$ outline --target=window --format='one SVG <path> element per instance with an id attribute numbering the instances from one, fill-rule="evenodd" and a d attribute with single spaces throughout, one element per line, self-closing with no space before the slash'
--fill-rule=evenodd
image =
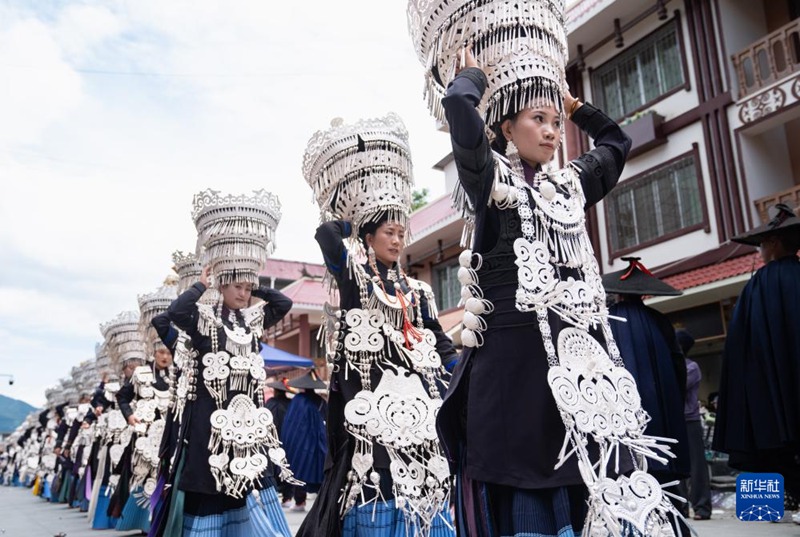
<path id="1" fill-rule="evenodd" d="M 436 296 L 437 308 L 441 311 L 456 307 L 460 299 L 461 285 L 458 279 L 457 274 L 459 267 L 458 261 L 448 265 L 442 265 L 434 268 L 434 289 Z"/>
<path id="2" fill-rule="evenodd" d="M 615 253 L 647 243 L 654 242 L 667 235 L 673 236 L 677 233 L 704 224 L 704 215 L 699 180 L 695 160 L 695 152 L 647 173 L 639 178 L 624 182 L 610 193 L 607 199 L 606 209 L 611 249 Z"/>
<path id="3" fill-rule="evenodd" d="M 679 42 L 678 21 L 676 19 L 649 35 L 591 73 L 592 93 L 595 103 L 612 118 L 622 118 L 651 103 L 672 90 L 684 85 L 684 73 L 681 49 Z"/>

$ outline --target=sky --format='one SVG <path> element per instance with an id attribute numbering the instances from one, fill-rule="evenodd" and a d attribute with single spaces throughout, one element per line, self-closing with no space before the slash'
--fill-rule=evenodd
<path id="1" fill-rule="evenodd" d="M 322 262 L 313 236 L 319 213 L 301 173 L 302 156 L 310 136 L 339 116 L 348 121 L 395 112 L 404 119 L 409 132 L 417 188 L 429 188 L 431 200 L 444 194 L 444 176 L 430 167 L 449 152 L 448 136 L 438 131 L 423 98 L 423 70 L 408 35 L 404 0 L 369 0 L 305 1 L 221 0 L 0 0 L 0 337 L 0 375 L 14 375 L 13 386 L 0 376 L 0 394 L 42 406 L 45 390 L 80 362 L 94 357 L 94 344 L 102 339 L 98 326 L 125 310 L 138 309 L 137 295 L 155 291 L 170 271 L 173 250 L 193 250 L 196 234 L 191 217 L 192 195 L 206 188 L 237 193 L 263 188 L 280 196 L 283 214 L 277 233 L 275 258 Z"/>

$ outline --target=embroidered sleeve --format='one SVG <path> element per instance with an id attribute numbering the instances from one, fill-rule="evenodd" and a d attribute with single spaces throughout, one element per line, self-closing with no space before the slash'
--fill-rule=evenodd
<path id="1" fill-rule="evenodd" d="M 151 320 L 151 324 L 155 329 L 159 337 L 166 347 L 173 351 L 177 340 L 178 332 L 172 325 L 166 312 L 160 313 L 162 314 L 157 315 Z"/>
<path id="2" fill-rule="evenodd" d="M 118 407 L 126 420 L 134 413 L 131 407 L 131 401 L 133 400 L 134 394 L 133 386 L 130 382 L 126 382 L 116 394 L 116 399 Z"/>
<path id="3" fill-rule="evenodd" d="M 196 282 L 176 299 L 172 302 L 167 311 L 168 317 L 179 329 L 183 330 L 190 335 L 196 333 L 199 319 L 199 315 L 197 302 L 205 291 L 206 287 L 201 282 Z"/>
<path id="4" fill-rule="evenodd" d="M 293 303 L 291 299 L 279 291 L 268 287 L 263 286 L 253 292 L 253 295 L 264 300 L 265 303 L 259 315 L 263 328 L 268 328 L 278 323 L 291 310 Z M 246 324 L 252 324 L 250 319 L 245 318 Z"/>
<path id="5" fill-rule="evenodd" d="M 575 159 L 572 163 L 581 171 L 580 175 L 586 200 L 586 210 L 602 199 L 616 184 L 622 172 L 631 144 L 631 140 L 618 124 L 592 105 L 585 103 L 573 114 L 572 119 L 581 130 L 594 140 L 595 148 Z"/>
<path id="6" fill-rule="evenodd" d="M 488 140 L 484 132 L 484 124 L 476 108 L 479 103 L 486 88 L 485 76 L 480 69 L 472 68 L 461 71 L 448 87 L 447 93 L 442 102 L 450 130 L 453 153 L 458 171 L 460 187 L 454 193 L 454 201 L 460 206 L 465 200 L 459 199 L 459 190 L 462 189 L 465 194 L 473 208 L 479 204 L 487 191 L 487 183 L 491 183 L 494 165 Z"/>

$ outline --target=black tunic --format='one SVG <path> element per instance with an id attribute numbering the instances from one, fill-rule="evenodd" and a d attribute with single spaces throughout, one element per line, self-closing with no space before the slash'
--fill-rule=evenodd
<path id="1" fill-rule="evenodd" d="M 516 309 L 517 273 L 513 242 L 522 235 L 520 217 L 515 209 L 501 210 L 487 203 L 493 187 L 495 164 L 482 121 L 476 109 L 486 88 L 485 76 L 478 68 L 462 70 L 450 85 L 443 103 L 450 129 L 455 160 L 461 185 L 475 209 L 475 231 L 473 251 L 483 256 L 483 265 L 477 272 L 485 297 L 495 305 L 495 312 L 483 315 L 487 323 L 483 347 L 466 349 L 456 369 L 437 421 L 440 438 L 453 468 L 463 461 L 461 468 L 471 480 L 530 489 L 583 484 L 574 456 L 558 470 L 554 469 L 564 439 L 565 429 L 547 381 L 548 369 L 547 357 L 535 312 L 521 312 Z M 632 142 L 614 121 L 587 103 L 575 111 L 572 121 L 594 139 L 596 147 L 572 162 L 578 169 L 587 209 L 597 203 L 616 185 Z M 562 328 L 570 326 L 550 310 L 549 321 L 554 341 Z M 577 271 L 560 267 L 560 280 L 577 275 Z M 530 184 L 535 171 L 523 161 L 527 180 Z M 593 335 L 602 342 L 603 337 L 593 331 Z"/>
<path id="2" fill-rule="evenodd" d="M 212 351 L 211 338 L 198 332 L 199 311 L 196 304 L 207 288 L 199 281 L 178 297 L 169 307 L 168 314 L 171 321 L 180 329 L 186 332 L 191 339 L 193 347 L 199 353 L 196 389 L 196 400 L 187 403 L 187 410 L 183 419 L 188 419 L 184 449 L 185 458 L 184 465 L 179 481 L 179 488 L 184 491 L 208 494 L 218 494 L 215 481 L 209 468 L 208 458 L 211 454 L 208 448 L 211 433 L 210 416 L 217 409 L 215 400 L 209 393 L 202 380 L 204 367 L 202 363 L 202 356 Z M 252 295 L 265 301 L 263 326 L 267 328 L 279 322 L 291 309 L 292 301 L 277 290 L 262 287 L 253 291 Z M 224 331 L 219 330 L 219 349 L 224 351 L 226 339 Z M 228 309 L 223 306 L 222 321 L 228 327 Z M 239 392 L 228 389 L 228 400 Z"/>
<path id="3" fill-rule="evenodd" d="M 319 535 L 335 536 L 341 534 L 341 523 L 339 497 L 345 484 L 355 446 L 353 438 L 345 429 L 344 408 L 362 388 L 358 372 L 349 371 L 345 379 L 346 364 L 344 356 L 338 353 L 329 388 L 327 424 L 328 448 L 323 483 L 316 501 L 297 534 L 303 537 L 315 537 Z M 317 230 L 315 237 L 320 247 L 328 270 L 336 281 L 339 293 L 339 306 L 342 311 L 362 307 L 358 283 L 351 275 L 348 264 L 348 254 L 343 240 L 350 236 L 352 229 L 349 222 L 335 221 L 322 224 Z M 436 339 L 436 349 L 444 366 L 451 365 L 459 358 L 451 339 L 444 333 L 438 320 L 428 315 L 428 297 L 420 293 L 420 308 L 424 327 L 432 331 Z M 373 443 L 373 465 L 381 476 L 380 486 L 381 492 L 387 501 L 393 497 L 388 453 L 380 444 Z M 387 278 L 388 268 L 377 260 L 376 264 L 387 294 L 395 296 L 394 283 Z M 373 390 L 380 381 L 382 374 L 379 368 L 373 367 L 370 374 Z M 395 364 L 406 366 L 393 349 L 387 359 Z M 364 268 L 369 276 L 375 275 L 372 268 L 365 264 Z M 402 290 L 405 294 L 409 289 L 403 284 Z"/>

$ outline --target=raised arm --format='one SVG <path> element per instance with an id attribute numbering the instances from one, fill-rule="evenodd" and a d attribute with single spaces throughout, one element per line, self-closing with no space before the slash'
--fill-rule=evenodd
<path id="1" fill-rule="evenodd" d="M 252 295 L 264 300 L 264 328 L 268 328 L 278 323 L 291 309 L 293 303 L 291 299 L 279 291 L 265 286 L 262 286 L 253 291 Z"/>
<path id="2" fill-rule="evenodd" d="M 174 353 L 176 343 L 178 335 L 178 331 L 172 326 L 167 312 L 163 312 L 152 319 L 151 323 L 162 342 L 170 351 Z"/>
<path id="3" fill-rule="evenodd" d="M 134 398 L 134 391 L 133 384 L 127 380 L 116 394 L 116 399 L 117 405 L 127 422 L 133 414 L 133 410 L 131 407 L 131 403 Z"/>
<path id="4" fill-rule="evenodd" d="M 167 315 L 170 321 L 176 326 L 191 336 L 196 332 L 199 315 L 197 307 L 197 302 L 206 290 L 206 286 L 201 282 L 196 282 L 171 303 L 167 311 Z"/>
<path id="5" fill-rule="evenodd" d="M 492 182 L 494 165 L 490 146 L 484 131 L 485 125 L 476 108 L 480 102 L 487 86 L 486 76 L 479 67 L 468 67 L 460 72 L 449 85 L 445 96 L 442 101 L 450 131 L 453 153 L 461 184 L 474 206 L 483 199 L 483 195 L 487 190 L 487 185 Z"/>
<path id="6" fill-rule="evenodd" d="M 586 200 L 586 209 L 594 205 L 613 189 L 621 174 L 631 146 L 631 140 L 624 132 L 615 121 L 611 119 L 598 109 L 588 103 L 583 103 L 572 115 L 571 120 L 594 141 L 595 149 L 588 151 L 573 161 L 581 170 L 581 180 Z"/>

